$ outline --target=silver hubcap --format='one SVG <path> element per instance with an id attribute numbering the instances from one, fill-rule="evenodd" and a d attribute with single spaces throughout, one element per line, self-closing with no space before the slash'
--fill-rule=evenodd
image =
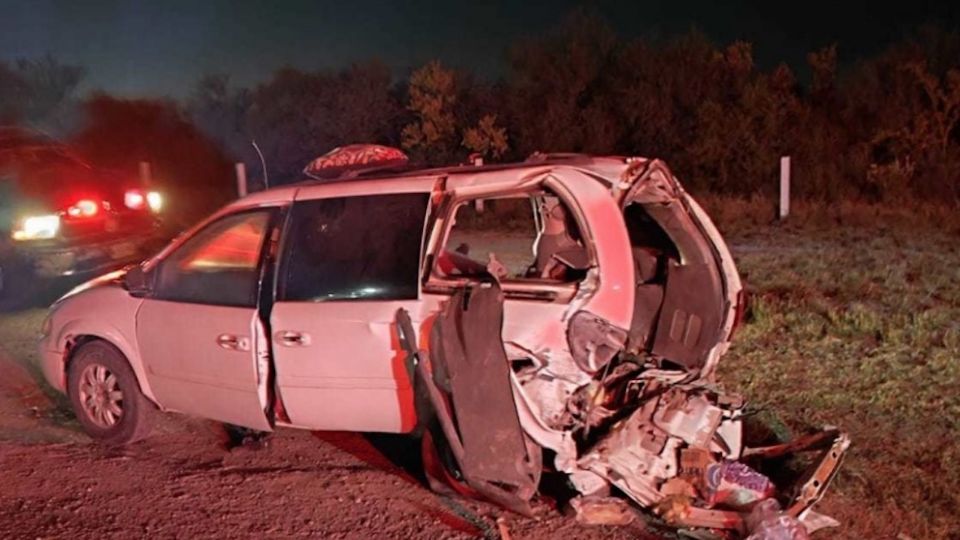
<path id="1" fill-rule="evenodd" d="M 79 395 L 81 404 L 88 418 L 98 426 L 104 428 L 110 428 L 116 425 L 123 413 L 123 395 L 116 376 L 101 364 L 93 363 L 85 368 L 81 374 L 79 384 Z"/>

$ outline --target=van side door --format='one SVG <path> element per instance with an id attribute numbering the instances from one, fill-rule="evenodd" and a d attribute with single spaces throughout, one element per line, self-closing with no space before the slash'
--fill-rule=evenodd
<path id="1" fill-rule="evenodd" d="M 275 302 L 271 316 L 273 354 L 278 390 L 291 425 L 313 429 L 388 432 L 407 432 L 416 425 L 412 389 L 395 326 L 395 314 L 402 307 L 419 320 L 421 312 L 419 282 L 424 229 L 430 198 L 430 182 L 425 191 L 383 194 L 383 190 L 343 196 L 341 190 L 328 197 L 295 201 L 283 236 Z"/>

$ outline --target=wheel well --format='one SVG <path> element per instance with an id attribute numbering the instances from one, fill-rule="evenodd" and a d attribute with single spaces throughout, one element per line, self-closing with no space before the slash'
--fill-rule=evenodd
<path id="1" fill-rule="evenodd" d="M 64 378 L 65 378 L 76 351 L 84 344 L 97 340 L 109 343 L 107 340 L 93 335 L 81 335 L 69 337 L 66 341 L 64 352 L 63 365 Z"/>
<path id="2" fill-rule="evenodd" d="M 76 352 L 82 346 L 86 344 L 98 341 L 107 345 L 116 351 L 128 366 L 134 374 L 134 378 L 139 388 L 140 382 L 132 365 L 126 355 L 115 345 L 108 340 L 99 336 L 93 335 L 80 335 L 69 338 L 66 343 L 64 356 L 63 375 L 65 384 L 67 381 L 67 374 Z"/>
<path id="3" fill-rule="evenodd" d="M 99 341 L 104 343 L 115 350 L 129 367 L 140 392 L 150 404 L 156 407 L 160 407 L 151 397 L 147 397 L 143 390 L 143 385 L 139 377 L 136 370 L 125 353 L 118 347 L 107 339 L 100 336 L 95 335 L 81 334 L 83 335 L 71 336 L 66 340 L 63 364 L 63 386 L 66 392 L 69 392 L 67 376 L 71 362 L 72 362 L 76 352 L 81 346 L 92 342 Z"/>

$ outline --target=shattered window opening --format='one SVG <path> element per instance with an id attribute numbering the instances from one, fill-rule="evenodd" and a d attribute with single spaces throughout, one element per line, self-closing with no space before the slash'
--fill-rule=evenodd
<path id="1" fill-rule="evenodd" d="M 583 279 L 590 264 L 590 256 L 575 217 L 559 197 L 545 192 L 470 200 L 459 203 L 453 212 L 443 249 L 438 259 L 437 270 L 442 276 L 477 278 L 489 273 L 504 281 L 534 281 L 550 283 L 574 283 Z"/>

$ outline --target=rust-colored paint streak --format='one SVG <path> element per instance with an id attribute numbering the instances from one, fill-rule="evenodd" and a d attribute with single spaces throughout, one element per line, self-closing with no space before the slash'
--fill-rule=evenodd
<path id="1" fill-rule="evenodd" d="M 397 396 L 400 425 L 400 432 L 410 432 L 416 427 L 417 421 L 414 399 L 413 382 L 410 378 L 406 365 L 406 353 L 401 345 L 398 331 L 394 322 L 390 326 L 390 345 L 393 355 L 391 362 L 392 375 L 397 382 Z"/>

